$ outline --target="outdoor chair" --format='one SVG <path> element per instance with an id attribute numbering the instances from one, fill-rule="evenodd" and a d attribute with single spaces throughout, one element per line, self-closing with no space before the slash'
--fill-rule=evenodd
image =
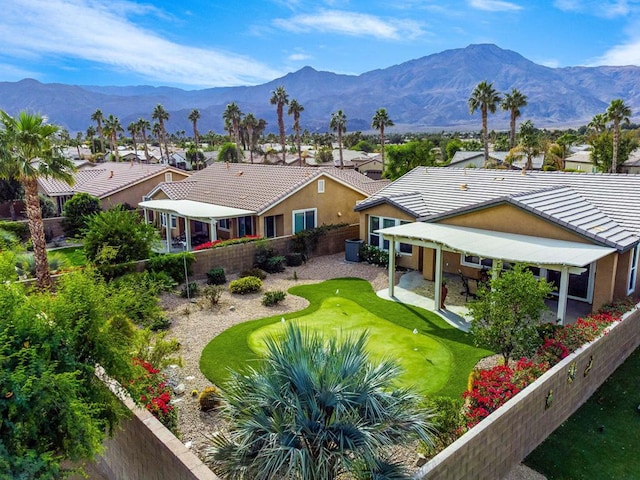
<path id="1" fill-rule="evenodd" d="M 472 278 L 466 277 L 459 269 L 459 274 L 465 291 L 460 292 L 461 295 L 465 295 L 465 301 L 468 301 L 469 297 L 476 299 L 477 297 L 476 293 L 477 291 L 477 280 Z"/>

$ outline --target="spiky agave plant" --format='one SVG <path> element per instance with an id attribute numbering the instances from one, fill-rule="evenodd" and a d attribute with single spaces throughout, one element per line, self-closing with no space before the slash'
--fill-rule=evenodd
<path id="1" fill-rule="evenodd" d="M 218 434 L 212 438 L 213 446 L 209 452 L 217 473 L 229 479 L 331 480 L 348 471 L 358 478 L 385 480 L 410 478 L 403 468 L 386 457 L 387 447 L 406 443 L 417 438 L 431 445 L 433 436 L 431 414 L 419 408 L 419 396 L 406 389 L 401 390 L 392 388 L 400 369 L 393 361 L 387 360 L 375 365 L 371 362 L 365 348 L 368 333 L 355 337 L 349 336 L 341 341 L 336 338 L 327 339 L 287 322 L 281 339 L 272 338 L 267 343 L 267 354 L 260 367 L 245 374 L 234 372 L 223 394 L 222 413 L 233 427 L 227 434 Z"/>

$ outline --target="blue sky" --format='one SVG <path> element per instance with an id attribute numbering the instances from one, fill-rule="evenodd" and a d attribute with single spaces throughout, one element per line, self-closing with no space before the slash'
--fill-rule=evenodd
<path id="1" fill-rule="evenodd" d="M 29 77 L 47 83 L 56 82 L 83 85 L 167 85 L 190 89 L 263 83 L 308 65 L 316 69 L 349 74 L 357 74 L 474 43 L 494 43 L 500 47 L 516 51 L 534 62 L 553 67 L 585 65 L 640 65 L 640 0 L 378 0 L 225 0 L 179 0 L 146 2 L 137 0 L 0 0 L 0 81 L 15 81 Z"/>

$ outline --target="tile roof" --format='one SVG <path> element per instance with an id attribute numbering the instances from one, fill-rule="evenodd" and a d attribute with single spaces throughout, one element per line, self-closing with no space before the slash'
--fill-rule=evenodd
<path id="1" fill-rule="evenodd" d="M 377 204 L 388 203 L 395 205 L 418 219 L 428 221 L 501 202 L 511 203 L 550 220 L 597 242 L 623 249 L 637 242 L 640 235 L 640 203 L 636 198 L 640 190 L 640 175 L 602 174 L 555 172 L 528 172 L 524 176 L 520 172 L 504 170 L 461 169 L 418 167 L 357 205 L 355 210 L 360 211 Z"/>
<path id="2" fill-rule="evenodd" d="M 376 181 L 354 171 L 331 168 L 324 168 L 255 164 L 215 163 L 210 166 L 194 173 L 188 180 L 191 184 L 185 199 L 261 212 L 288 196 L 311 181 L 324 175 L 332 178 L 362 193 L 366 196 L 376 192 L 389 183 L 385 181 Z"/>
<path id="3" fill-rule="evenodd" d="M 39 178 L 40 187 L 48 196 L 70 195 L 75 193 L 84 192 L 100 198 L 106 197 L 129 186 L 136 184 L 150 177 L 170 172 L 189 174 L 166 165 L 146 164 L 123 162 L 104 162 L 106 163 L 93 164 L 80 167 L 74 174 L 75 183 L 71 185 L 61 181 L 45 178 Z"/>
<path id="4" fill-rule="evenodd" d="M 193 186 L 195 185 L 195 182 L 189 179 L 175 182 L 164 182 L 158 185 L 157 189 L 162 191 L 166 194 L 168 199 L 175 200 L 181 200 L 186 199 Z"/>

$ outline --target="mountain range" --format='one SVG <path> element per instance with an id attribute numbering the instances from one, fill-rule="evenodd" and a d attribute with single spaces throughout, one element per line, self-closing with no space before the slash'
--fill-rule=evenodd
<path id="1" fill-rule="evenodd" d="M 61 84 L 46 84 L 30 79 L 13 82 L 0 82 L 0 108 L 13 115 L 24 109 L 39 112 L 71 132 L 84 131 L 91 123 L 90 116 L 99 107 L 105 116 L 117 115 L 124 127 L 141 117 L 149 119 L 155 105 L 162 104 L 171 116 L 166 125 L 169 132 L 184 130 L 189 134 L 193 128 L 187 117 L 195 107 L 202 113 L 198 125 L 199 132 L 223 132 L 222 112 L 230 102 L 236 102 L 244 113 L 252 113 L 268 122 L 267 131 L 277 131 L 275 107 L 268 102 L 275 87 L 283 85 L 290 97 L 304 105 L 300 124 L 311 132 L 326 132 L 332 112 L 342 109 L 346 115 L 348 131 L 369 130 L 372 117 L 378 108 L 385 107 L 395 123 L 395 131 L 480 130 L 480 113 L 470 114 L 467 101 L 476 85 L 483 80 L 493 82 L 494 88 L 503 93 L 515 88 L 528 97 L 528 105 L 522 109 L 521 120 L 531 119 L 536 126 L 550 128 L 574 127 L 588 123 L 595 114 L 604 112 L 612 99 L 621 98 L 632 110 L 634 118 L 640 115 L 640 66 L 571 67 L 553 68 L 536 64 L 517 53 L 491 44 L 481 44 L 450 50 L 358 75 L 346 75 L 316 70 L 308 66 L 262 85 L 188 90 L 169 87 L 135 86 L 85 86 Z M 489 129 L 508 129 L 508 112 L 499 111 L 489 117 Z M 290 117 L 284 119 L 289 131 L 293 121 Z"/>

